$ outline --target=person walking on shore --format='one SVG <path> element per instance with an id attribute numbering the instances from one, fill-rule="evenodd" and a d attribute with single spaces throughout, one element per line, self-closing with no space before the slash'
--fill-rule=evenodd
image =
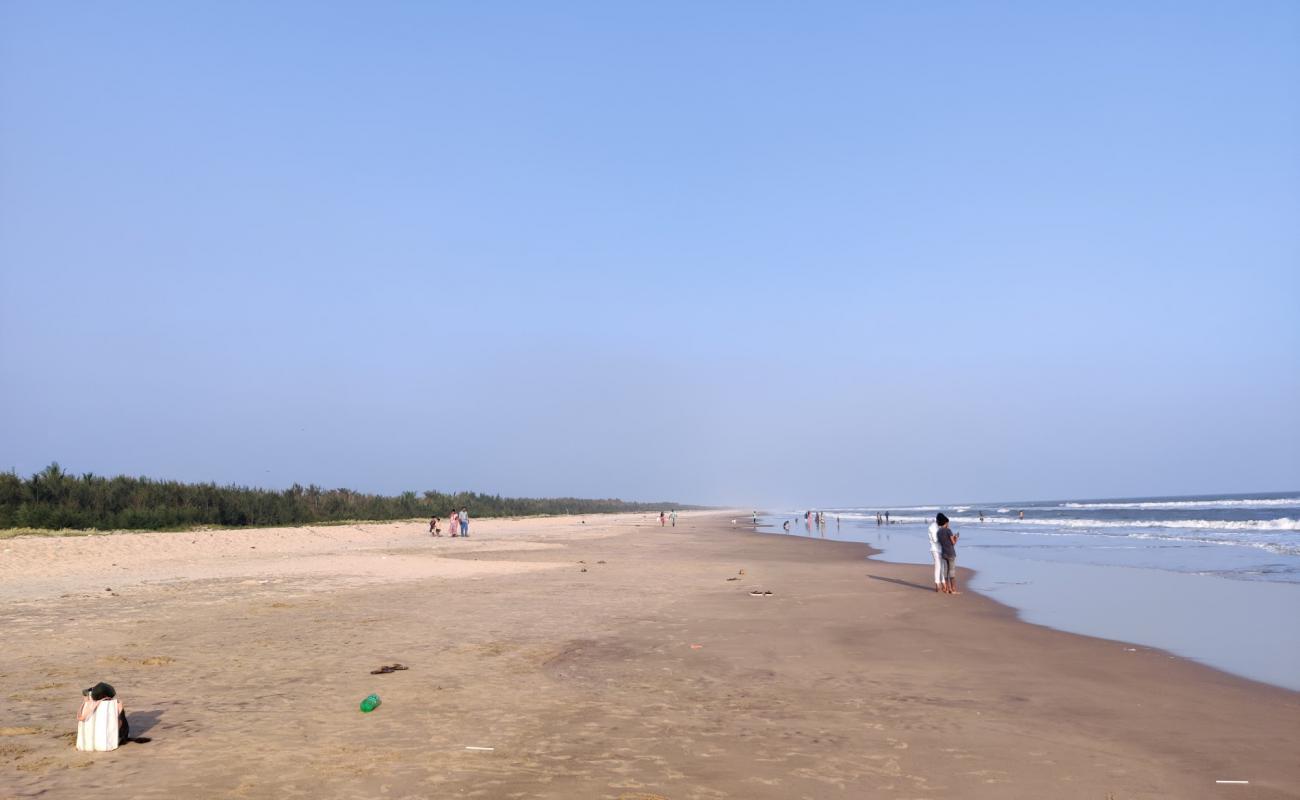
<path id="1" fill-rule="evenodd" d="M 664 527 L 666 518 L 665 512 L 661 511 L 659 517 L 660 522 L 662 527 Z"/>
<path id="2" fill-rule="evenodd" d="M 945 564 L 938 538 L 938 533 L 941 523 L 946 520 L 945 514 L 939 513 L 935 521 L 930 523 L 928 530 L 928 536 L 931 556 L 934 563 L 934 581 L 936 585 L 936 592 L 946 593 L 946 581 Z"/>
<path id="3" fill-rule="evenodd" d="M 670 515 L 671 527 L 675 527 L 677 519 L 677 514 L 676 510 L 673 510 Z"/>
<path id="4" fill-rule="evenodd" d="M 461 534 L 462 538 L 469 538 L 469 516 L 467 508 L 462 508 L 459 514 L 459 521 Z"/>
<path id="5" fill-rule="evenodd" d="M 449 512 L 448 521 L 448 528 L 450 532 L 450 536 L 454 538 L 459 536 L 458 530 L 459 526 L 459 519 L 458 512 L 454 508 Z"/>
<path id="6" fill-rule="evenodd" d="M 946 578 L 946 592 L 950 594 L 960 594 L 955 585 L 955 571 L 956 553 L 955 546 L 960 535 L 950 530 L 948 518 L 941 513 L 937 517 L 939 527 L 937 534 L 944 562 L 944 567 Z"/>

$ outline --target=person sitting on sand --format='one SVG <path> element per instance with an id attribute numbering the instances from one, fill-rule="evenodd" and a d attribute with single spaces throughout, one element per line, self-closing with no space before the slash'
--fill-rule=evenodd
<path id="1" fill-rule="evenodd" d="M 83 690 L 83 704 L 77 715 L 77 721 L 81 723 L 91 720 L 95 715 L 101 703 L 110 700 L 116 700 L 115 690 L 112 686 L 104 682 L 100 682 L 89 688 Z M 118 739 L 115 745 L 108 745 L 110 747 L 123 745 L 130 739 L 129 728 L 124 705 L 117 699 L 117 731 Z M 90 742 L 85 742 L 86 750 L 91 748 Z"/>
<path id="2" fill-rule="evenodd" d="M 441 536 L 438 526 L 439 518 L 435 516 L 432 516 L 429 523 L 429 531 L 431 536 Z"/>
<path id="3" fill-rule="evenodd" d="M 955 569 L 956 553 L 955 546 L 960 534 L 952 532 L 949 526 L 949 519 L 940 513 L 936 518 L 940 525 L 937 535 L 943 556 L 946 579 L 946 592 L 950 594 L 960 594 L 955 585 Z"/>

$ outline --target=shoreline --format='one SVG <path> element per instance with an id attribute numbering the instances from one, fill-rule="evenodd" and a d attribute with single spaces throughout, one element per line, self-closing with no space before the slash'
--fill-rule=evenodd
<path id="1" fill-rule="evenodd" d="M 1157 649 L 1234 675 L 1292 691 L 1300 691 L 1300 628 L 1278 629 L 1256 614 L 1259 608 L 1288 607 L 1300 603 L 1300 585 L 1287 582 L 1237 580 L 1227 576 L 1156 569 L 1150 566 L 1038 559 L 1028 555 L 1009 557 L 999 548 L 967 543 L 964 568 L 972 571 L 963 584 L 968 590 L 1011 607 L 1022 621 L 1065 632 L 1105 639 L 1139 647 Z M 851 529 L 835 533 L 836 540 L 864 542 L 881 552 L 875 557 L 882 562 L 928 566 L 924 530 L 912 524 L 903 524 L 876 532 L 874 545 L 870 529 Z M 881 541 L 880 533 L 893 534 Z"/>
<path id="2" fill-rule="evenodd" d="M 1132 640 L 1062 628 L 1047 622 L 1037 621 L 1025 618 L 1026 610 L 1009 603 L 986 589 L 974 588 L 982 576 L 979 568 L 958 565 L 960 596 L 977 598 L 978 602 L 988 602 L 1004 613 L 1009 621 L 1068 636 L 1077 637 L 1124 648 L 1126 652 L 1146 652 L 1210 671 L 1224 678 L 1241 681 L 1248 685 L 1294 694 L 1300 699 L 1300 690 L 1235 672 L 1162 647 Z M 867 542 L 840 538 L 801 537 L 796 534 L 786 534 L 779 530 L 761 531 L 755 529 L 754 534 L 762 536 L 787 536 L 791 538 L 856 545 L 866 550 L 864 560 L 881 565 L 910 567 L 923 571 L 917 583 L 909 584 L 943 598 L 940 593 L 935 592 L 932 579 L 932 565 L 916 561 L 892 560 L 884 558 L 887 552 Z M 1098 566 L 1097 569 L 1106 570 L 1120 568 Z"/>
<path id="3" fill-rule="evenodd" d="M 117 584 L 95 585 L 77 543 L 123 545 L 128 537 L 23 540 L 24 578 L 10 552 L 0 563 L 0 579 L 25 583 L 29 593 L 0 599 L 10 645 L 0 656 L 9 709 L 0 736 L 0 797 L 63 796 L 116 786 L 137 797 L 206 796 L 282 797 L 313 790 L 324 796 L 426 796 L 662 798 L 943 797 L 1298 797 L 1299 770 L 1284 745 L 1300 724 L 1300 695 L 1148 649 L 1128 653 L 1114 642 L 1025 623 L 1010 606 L 974 592 L 953 599 L 935 594 L 925 567 L 877 561 L 867 543 L 830 541 L 817 548 L 730 522 L 729 513 L 694 512 L 667 529 L 635 514 L 604 520 L 481 521 L 469 540 L 432 539 L 409 523 L 324 534 L 263 529 L 254 555 L 245 541 L 196 541 L 178 553 L 144 552 L 145 564 Z M 126 702 L 134 731 L 155 741 L 106 754 L 77 754 L 65 740 L 80 687 L 101 679 L 114 683 Z M 379 711 L 362 717 L 354 704 L 372 690 L 384 698 Z M 373 678 L 368 671 L 397 660 L 411 670 Z M 1248 794 L 1213 780 L 1250 779 Z"/>

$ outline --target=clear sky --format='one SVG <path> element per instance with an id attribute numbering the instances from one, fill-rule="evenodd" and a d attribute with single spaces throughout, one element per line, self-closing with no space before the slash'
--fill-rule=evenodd
<path id="1" fill-rule="evenodd" d="M 820 505 L 1173 494 L 1300 488 L 1300 4 L 1293 2 L 714 2 L 592 3 L 0 2 L 0 467 L 28 474 L 57 459 L 68 470 L 283 487 L 295 482 L 388 492 L 434 488 L 719 503 Z"/>

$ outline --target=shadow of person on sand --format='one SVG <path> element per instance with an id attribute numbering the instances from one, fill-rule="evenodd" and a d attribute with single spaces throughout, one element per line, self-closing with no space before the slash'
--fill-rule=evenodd
<path id="1" fill-rule="evenodd" d="M 145 710 L 147 711 L 131 712 L 128 716 L 128 720 L 132 738 L 145 734 L 157 725 L 159 718 L 165 713 L 161 710 Z"/>
<path id="2" fill-rule="evenodd" d="M 935 592 L 934 586 L 927 586 L 898 579 L 885 577 L 874 575 L 867 576 L 874 580 L 882 581 L 918 589 L 929 592 Z"/>

